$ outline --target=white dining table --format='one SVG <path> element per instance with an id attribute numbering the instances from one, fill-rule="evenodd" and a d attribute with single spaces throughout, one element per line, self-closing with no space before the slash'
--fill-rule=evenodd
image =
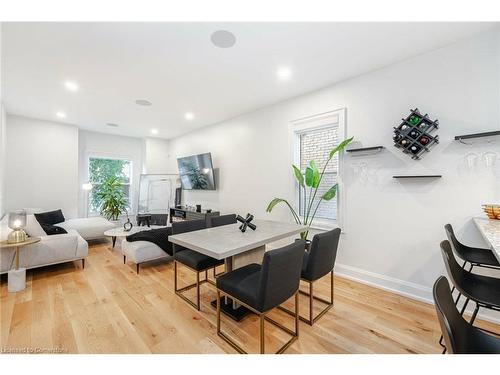
<path id="1" fill-rule="evenodd" d="M 296 235 L 306 230 L 307 226 L 300 225 L 292 223 L 280 222 L 257 219 L 251 222 L 257 226 L 255 231 L 248 227 L 244 233 L 239 230 L 241 223 L 226 225 L 173 235 L 169 235 L 169 241 L 173 243 L 187 248 L 217 259 L 225 259 L 226 273 L 251 263 L 261 263 L 263 258 L 266 244 Z M 241 320 L 248 312 L 246 308 L 237 305 L 225 299 L 221 309 L 224 312 L 235 320 Z M 213 300 L 212 305 L 217 303 Z"/>
<path id="2" fill-rule="evenodd" d="M 473 220 L 476 226 L 485 240 L 488 244 L 490 248 L 494 253 L 500 263 L 500 220 L 496 220 L 479 217 L 475 217 Z"/>

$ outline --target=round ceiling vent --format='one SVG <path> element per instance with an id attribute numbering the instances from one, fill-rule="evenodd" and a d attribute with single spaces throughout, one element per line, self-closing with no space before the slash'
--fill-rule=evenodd
<path id="1" fill-rule="evenodd" d="M 153 104 L 149 101 L 144 99 L 137 99 L 139 100 L 135 100 L 135 102 L 137 105 L 146 106 L 150 106 Z"/>
<path id="2" fill-rule="evenodd" d="M 224 30 L 218 30 L 211 35 L 211 40 L 213 44 L 217 47 L 222 48 L 228 48 L 232 47 L 235 43 L 236 42 L 236 38 L 234 34 L 228 31 Z"/>

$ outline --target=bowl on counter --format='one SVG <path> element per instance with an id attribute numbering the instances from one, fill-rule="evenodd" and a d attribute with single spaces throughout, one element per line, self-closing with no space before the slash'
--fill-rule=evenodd
<path id="1" fill-rule="evenodd" d="M 500 204 L 484 204 L 486 205 L 482 205 L 483 209 L 484 213 L 485 212 L 489 219 L 495 219 L 500 220 Z"/>

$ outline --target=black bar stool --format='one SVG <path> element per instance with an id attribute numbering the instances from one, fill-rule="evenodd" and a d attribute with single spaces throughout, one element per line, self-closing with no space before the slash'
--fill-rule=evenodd
<path id="1" fill-rule="evenodd" d="M 480 307 L 488 308 L 493 310 L 500 311 L 500 279 L 471 273 L 460 267 L 455 258 L 449 241 L 446 240 L 441 242 L 441 250 L 445 265 L 448 273 L 454 286 L 460 293 L 467 298 L 459 314 L 463 314 L 470 300 L 476 303 L 476 307 L 470 321 L 471 326 L 474 322 Z"/>
<path id="2" fill-rule="evenodd" d="M 246 307 L 259 316 L 260 320 L 260 353 L 265 354 L 265 346 L 264 325 L 266 320 L 293 337 L 279 349 L 276 354 L 282 353 L 298 338 L 299 330 L 299 310 L 298 292 L 305 241 L 298 241 L 290 245 L 275 250 L 269 251 L 264 254 L 262 265 L 250 264 L 225 274 L 217 278 L 217 334 L 221 337 L 240 353 L 246 353 L 243 348 L 221 330 L 221 294 L 227 296 Z M 293 296 L 295 297 L 295 330 L 293 331 L 283 326 L 267 316 L 268 312 Z"/>
<path id="3" fill-rule="evenodd" d="M 310 250 L 304 253 L 301 276 L 301 280 L 309 283 L 309 293 L 298 290 L 299 292 L 309 297 L 309 319 L 300 316 L 300 319 L 310 325 L 312 325 L 327 312 L 333 307 L 334 299 L 334 283 L 333 270 L 335 263 L 338 247 L 341 231 L 341 229 L 337 228 L 336 229 L 315 235 L 312 241 Z M 314 296 L 313 287 L 314 282 L 328 274 L 330 274 L 330 301 Z M 327 305 L 315 318 L 313 315 L 313 303 L 315 299 Z M 293 315 L 293 312 L 279 305 L 279 308 L 289 314 Z"/>
<path id="4" fill-rule="evenodd" d="M 446 224 L 445 227 L 446 234 L 451 245 L 453 250 L 457 256 L 464 260 L 463 269 L 467 262 L 471 264 L 469 271 L 471 271 L 475 266 L 500 270 L 500 264 L 491 250 L 487 249 L 477 248 L 467 246 L 459 242 L 455 235 L 454 231 L 451 224 Z"/>
<path id="5" fill-rule="evenodd" d="M 208 278 L 208 269 L 214 269 L 214 277 L 216 273 L 215 267 L 224 263 L 224 260 L 220 260 L 210 257 L 176 244 L 173 244 L 174 260 L 174 289 L 176 294 L 198 310 L 200 310 L 200 285 L 207 282 L 215 286 L 215 283 Z M 206 228 L 206 221 L 203 219 L 199 220 L 195 220 L 176 222 L 172 223 L 172 234 L 178 234 L 204 229 Z M 196 282 L 194 283 L 178 289 L 177 271 L 178 263 L 180 263 L 194 272 L 196 272 Z M 195 287 L 197 290 L 197 299 L 196 304 L 183 295 L 183 292 Z M 200 281 L 200 273 L 205 271 L 205 279 Z"/>
<path id="6" fill-rule="evenodd" d="M 447 351 L 451 354 L 500 354 L 500 338 L 495 337 L 484 332 L 468 323 L 457 311 L 447 279 L 441 275 L 436 281 L 433 287 L 433 295 L 439 322 L 444 339 Z"/>

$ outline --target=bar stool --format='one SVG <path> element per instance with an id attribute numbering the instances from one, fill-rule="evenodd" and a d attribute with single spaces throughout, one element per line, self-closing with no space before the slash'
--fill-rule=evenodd
<path id="1" fill-rule="evenodd" d="M 298 338 L 299 330 L 299 307 L 298 292 L 305 241 L 298 241 L 290 245 L 264 253 L 262 265 L 250 264 L 225 274 L 217 278 L 217 334 L 241 354 L 247 352 L 225 333 L 221 329 L 221 295 L 225 295 L 249 309 L 260 317 L 260 353 L 265 354 L 265 338 L 264 326 L 266 320 L 293 337 L 279 349 L 276 354 L 282 353 Z M 267 316 L 270 311 L 293 296 L 295 297 L 295 330 L 293 331 L 283 326 Z"/>
<path id="2" fill-rule="evenodd" d="M 500 354 L 500 338 L 495 337 L 484 332 L 468 323 L 458 312 L 454 303 L 448 281 L 445 276 L 440 276 L 436 281 L 433 287 L 433 294 L 437 315 L 448 353 L 453 354 Z"/>
<path id="3" fill-rule="evenodd" d="M 215 267 L 224 263 L 224 260 L 218 260 L 195 251 L 186 248 L 177 244 L 173 244 L 174 262 L 174 287 L 175 293 L 199 311 L 200 309 L 200 285 L 207 282 L 215 286 L 215 283 L 208 278 L 208 270 L 213 268 L 215 276 Z M 176 222 L 172 223 L 172 234 L 179 234 L 204 229 L 206 228 L 206 221 L 203 219 L 199 220 L 195 220 Z M 191 270 L 196 273 L 196 282 L 194 283 L 178 289 L 177 271 L 178 263 L 182 264 Z M 193 302 L 183 295 L 184 292 L 195 287 L 197 288 L 196 303 Z M 205 279 L 200 281 L 200 273 L 205 271 Z"/>
<path id="4" fill-rule="evenodd" d="M 304 253 L 301 276 L 301 280 L 309 284 L 309 293 L 299 290 L 299 292 L 309 297 L 309 319 L 300 316 L 300 319 L 310 325 L 312 325 L 333 307 L 334 299 L 334 283 L 333 270 L 335 263 L 338 247 L 341 231 L 340 227 L 336 229 L 315 235 L 313 238 L 310 251 Z M 314 295 L 313 288 L 313 283 L 330 273 L 330 299 L 329 301 Z M 313 315 L 313 303 L 315 299 L 327 305 L 315 318 Z M 293 312 L 281 306 L 278 308 L 293 316 Z"/>
<path id="5" fill-rule="evenodd" d="M 463 269 L 457 262 L 453 254 L 450 242 L 446 240 L 441 242 L 441 250 L 445 265 L 448 273 L 454 286 L 460 293 L 467 298 L 460 312 L 462 316 L 470 299 L 476 303 L 476 307 L 470 321 L 471 326 L 474 322 L 480 307 L 488 308 L 493 310 L 500 311 L 500 279 L 491 277 L 474 274 Z M 441 345 L 442 337 L 439 341 Z M 443 353 L 447 350 L 445 349 Z"/>

